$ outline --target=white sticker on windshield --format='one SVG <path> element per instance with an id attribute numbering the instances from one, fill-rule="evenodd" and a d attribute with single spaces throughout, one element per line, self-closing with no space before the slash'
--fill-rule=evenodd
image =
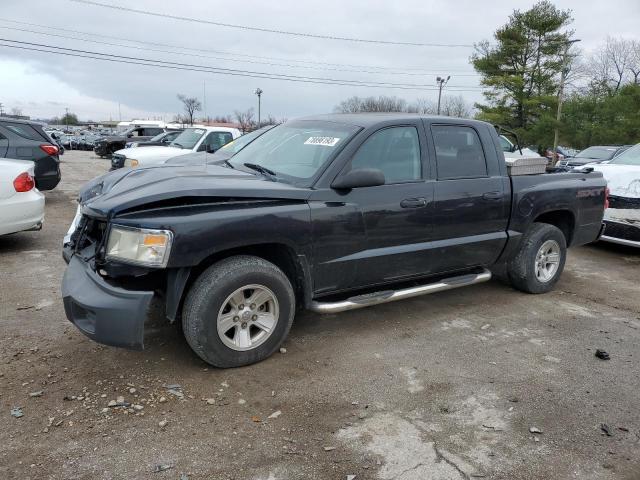
<path id="1" fill-rule="evenodd" d="M 315 136 L 316 137 L 310 137 L 303 143 L 306 145 L 319 145 L 332 147 L 336 145 L 340 140 L 340 138 Z"/>

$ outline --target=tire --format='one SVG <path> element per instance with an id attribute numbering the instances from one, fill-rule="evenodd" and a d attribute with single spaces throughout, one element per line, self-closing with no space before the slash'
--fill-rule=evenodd
<path id="1" fill-rule="evenodd" d="M 273 354 L 280 346 L 288 334 L 295 314 L 295 294 L 289 279 L 277 266 L 259 257 L 241 255 L 224 259 L 205 270 L 197 279 L 188 292 L 183 309 L 183 332 L 190 347 L 204 361 L 216 367 L 224 368 L 244 366 L 263 360 Z M 275 318 L 275 322 L 267 334 L 265 328 L 268 318 Z M 230 327 L 226 334 L 219 331 Z M 256 297 L 256 304 L 248 302 Z M 261 303 L 264 298 L 270 299 Z"/>
<path id="2" fill-rule="evenodd" d="M 535 294 L 546 293 L 553 289 L 563 271 L 566 259 L 566 240 L 563 232 L 553 225 L 542 223 L 534 223 L 525 234 L 518 252 L 515 256 L 507 265 L 507 274 L 513 287 L 524 292 Z M 550 252 L 549 256 L 542 253 L 540 260 L 545 266 L 538 266 L 538 256 L 541 251 Z M 557 251 L 558 258 L 554 268 L 550 268 L 555 258 L 553 254 Z"/>

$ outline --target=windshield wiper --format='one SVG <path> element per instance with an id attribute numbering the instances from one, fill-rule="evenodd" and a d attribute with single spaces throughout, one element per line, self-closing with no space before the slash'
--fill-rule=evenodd
<path id="1" fill-rule="evenodd" d="M 180 147 L 182 149 L 184 149 L 184 146 L 179 143 L 175 142 L 172 142 L 172 145 L 176 145 Z"/>
<path id="2" fill-rule="evenodd" d="M 235 169 L 235 167 L 230 163 L 228 159 L 224 159 L 226 160 L 223 160 L 223 163 L 228 167 L 232 169 Z"/>
<path id="3" fill-rule="evenodd" d="M 256 171 L 260 173 L 261 173 L 268 178 L 273 181 L 277 181 L 277 174 L 273 171 L 267 168 L 257 164 L 249 163 L 244 163 L 243 165 L 248 168 Z"/>

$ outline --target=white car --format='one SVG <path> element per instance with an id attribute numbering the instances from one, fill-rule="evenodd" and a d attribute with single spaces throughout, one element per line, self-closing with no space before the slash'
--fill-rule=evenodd
<path id="1" fill-rule="evenodd" d="M 231 141 L 239 137 L 241 133 L 238 129 L 225 127 L 198 127 L 185 128 L 168 146 L 135 147 L 118 150 L 112 156 L 112 167 L 117 168 L 122 166 L 129 167 L 156 165 L 165 163 L 168 159 L 195 152 L 205 151 L 211 153 Z"/>
<path id="2" fill-rule="evenodd" d="M 500 142 L 505 158 L 538 158 L 541 156 L 536 152 L 526 147 L 520 149 L 515 145 L 504 135 L 499 135 Z"/>
<path id="3" fill-rule="evenodd" d="M 45 196 L 35 187 L 34 174 L 34 162 L 24 160 L 0 159 L 0 235 L 8 234 L 28 230 L 39 230 L 42 226 L 44 215 Z"/>
<path id="4" fill-rule="evenodd" d="M 640 144 L 637 144 L 605 163 L 585 165 L 600 171 L 608 182 L 609 194 L 609 207 L 605 211 L 604 219 L 605 227 L 601 240 L 640 248 Z"/>

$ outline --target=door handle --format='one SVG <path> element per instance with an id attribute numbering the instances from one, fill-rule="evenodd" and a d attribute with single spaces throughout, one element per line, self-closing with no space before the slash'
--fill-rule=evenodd
<path id="1" fill-rule="evenodd" d="M 422 197 L 417 197 L 419 198 L 411 198 L 405 199 L 400 202 L 400 206 L 403 208 L 419 208 L 427 206 L 427 202 L 426 198 Z"/>
<path id="2" fill-rule="evenodd" d="M 503 198 L 503 193 L 499 191 L 493 191 L 491 192 L 487 192 L 482 195 L 483 199 L 488 200 L 499 200 Z"/>

